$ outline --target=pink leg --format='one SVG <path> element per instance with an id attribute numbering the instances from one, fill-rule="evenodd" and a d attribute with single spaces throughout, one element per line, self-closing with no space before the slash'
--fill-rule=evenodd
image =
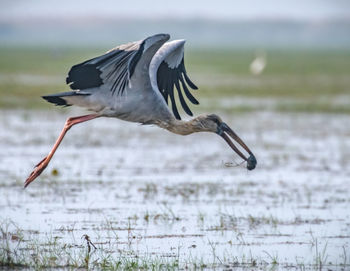
<path id="1" fill-rule="evenodd" d="M 53 147 L 47 156 L 41 161 L 36 165 L 33 171 L 26 180 L 24 185 L 24 189 L 42 173 L 49 163 L 55 152 L 59 146 L 64 137 L 67 132 L 73 125 L 97 118 L 100 115 L 93 114 L 89 114 L 91 115 L 86 115 L 78 117 L 68 118 L 63 129 L 55 143 Z"/>

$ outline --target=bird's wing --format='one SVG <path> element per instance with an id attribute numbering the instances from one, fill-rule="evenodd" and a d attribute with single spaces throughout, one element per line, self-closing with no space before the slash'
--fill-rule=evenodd
<path id="1" fill-rule="evenodd" d="M 73 66 L 70 70 L 66 79 L 66 83 L 69 84 L 70 88 L 74 90 L 80 90 L 98 87 L 104 84 L 109 86 L 112 92 L 122 93 L 127 85 L 132 75 L 137 64 L 143 53 L 144 41 L 139 41 L 121 45 L 115 48 L 98 57 L 94 58 Z"/>
<path id="2" fill-rule="evenodd" d="M 163 45 L 154 56 L 150 65 L 149 74 L 153 90 L 162 94 L 167 104 L 170 96 L 171 105 L 174 115 L 177 119 L 181 119 L 176 104 L 174 94 L 174 88 L 176 88 L 181 105 L 186 113 L 191 116 L 193 115 L 184 98 L 182 91 L 183 90 L 187 98 L 194 104 L 200 104 L 191 94 L 188 86 L 192 89 L 198 89 L 196 85 L 191 81 L 187 75 L 184 63 L 184 40 L 177 40 L 168 42 Z"/>

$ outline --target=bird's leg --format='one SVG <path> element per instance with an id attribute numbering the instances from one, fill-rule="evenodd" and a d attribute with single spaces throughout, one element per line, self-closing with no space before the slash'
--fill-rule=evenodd
<path id="1" fill-rule="evenodd" d="M 83 122 L 97 118 L 100 115 L 94 114 L 89 114 L 91 115 L 86 115 L 78 117 L 68 118 L 66 121 L 63 129 L 56 141 L 53 147 L 47 156 L 36 165 L 33 171 L 26 180 L 24 186 L 25 187 L 26 187 L 33 181 L 42 173 L 49 163 L 55 152 L 59 146 L 65 135 L 70 128 L 75 125 Z"/>

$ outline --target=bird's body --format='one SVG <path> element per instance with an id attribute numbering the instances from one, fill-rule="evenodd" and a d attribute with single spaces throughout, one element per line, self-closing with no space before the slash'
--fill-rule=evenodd
<path id="1" fill-rule="evenodd" d="M 122 120 L 147 124 L 153 124 L 177 134 L 184 135 L 196 132 L 214 132 L 223 137 L 227 142 L 242 158 L 248 162 L 248 169 L 255 169 L 256 159 L 249 149 L 237 135 L 217 116 L 213 114 L 207 115 L 201 115 L 188 121 L 182 121 L 178 111 L 174 92 L 177 91 L 179 101 L 186 114 L 193 116 L 185 100 L 185 97 L 194 104 L 199 104 L 188 89 L 198 89 L 187 75 L 184 63 L 184 40 L 166 41 L 171 37 L 167 34 L 159 34 L 147 38 L 143 40 L 122 45 L 111 50 L 105 54 L 76 65 L 71 68 L 66 81 L 73 91 L 42 96 L 46 100 L 57 105 L 66 106 L 74 105 L 86 108 L 94 114 L 68 119 L 64 128 L 49 155 L 40 162 L 25 182 L 25 186 L 29 185 L 47 166 L 66 133 L 73 125 L 100 117 L 114 117 Z M 227 134 L 237 141 L 249 154 L 249 158 L 245 157 L 229 138 Z M 168 106 L 169 97 L 172 111 Z"/>

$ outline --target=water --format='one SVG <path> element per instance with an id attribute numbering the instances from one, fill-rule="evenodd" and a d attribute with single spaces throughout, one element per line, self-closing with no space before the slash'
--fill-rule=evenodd
<path id="1" fill-rule="evenodd" d="M 87 234 L 99 250 L 111 255 L 123 255 L 127 257 L 148 257 L 149 255 L 217 265 L 223 267 L 256 260 L 258 264 L 278 262 L 281 267 L 312 266 L 320 261 L 335 269 L 340 268 L 340 264 L 349 264 L 350 228 L 349 198 L 350 162 L 350 128 L 347 115 L 305 114 L 283 114 L 267 112 L 260 112 L 222 117 L 247 144 L 257 157 L 258 165 L 254 171 L 247 171 L 244 164 L 240 166 L 226 167 L 225 162 L 241 163 L 240 159 L 218 135 L 204 133 L 181 137 L 155 127 L 142 126 L 113 119 L 99 119 L 73 127 L 69 132 L 48 167 L 40 177 L 23 191 L 23 183 L 35 164 L 47 154 L 63 126 L 65 120 L 72 112 L 59 113 L 42 111 L 2 111 L 0 117 L 0 218 L 3 224 L 11 220 L 24 232 L 24 241 L 37 240 L 44 242 L 53 237 L 64 243 L 80 247 L 84 245 L 83 235 Z"/>

